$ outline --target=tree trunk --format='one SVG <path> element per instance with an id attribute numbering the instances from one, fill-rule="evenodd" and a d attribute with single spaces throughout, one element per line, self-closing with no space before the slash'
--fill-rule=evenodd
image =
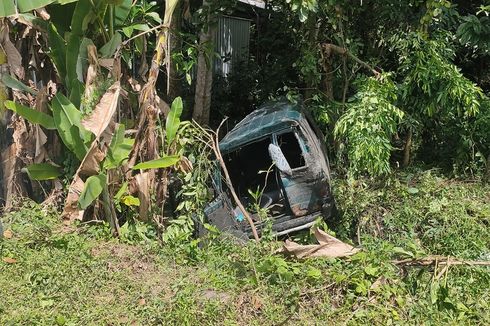
<path id="1" fill-rule="evenodd" d="M 305 32 L 308 38 L 308 46 L 310 51 L 314 51 L 318 49 L 318 44 L 317 40 L 319 31 L 319 28 L 317 20 L 317 13 L 309 13 L 307 21 L 305 25 L 306 29 Z M 305 100 L 311 99 L 313 95 L 313 90 L 318 89 L 318 85 L 317 83 L 316 76 L 311 76 L 306 76 L 306 89 L 304 95 Z"/>
<path id="2" fill-rule="evenodd" d="M 207 52 L 206 54 L 205 47 L 210 45 L 208 43 L 214 44 L 214 34 L 215 29 L 211 26 L 214 17 L 208 14 L 208 21 L 206 25 L 200 33 L 200 48 L 197 66 L 197 72 L 195 96 L 195 100 L 193 114 L 193 119 L 201 125 L 209 125 L 210 116 L 211 96 L 213 77 L 213 57 L 206 58 Z M 204 1 L 202 6 L 207 6 L 208 2 Z"/>
<path id="3" fill-rule="evenodd" d="M 182 21 L 181 17 L 182 15 L 182 8 L 183 4 L 181 0 L 177 5 L 171 19 L 168 36 L 168 44 L 169 51 L 168 56 L 171 57 L 173 53 L 179 52 L 182 47 L 182 41 L 178 33 L 181 29 L 181 25 Z M 178 72 L 176 63 L 172 59 L 167 68 L 168 77 L 167 84 L 167 102 L 170 103 L 178 96 L 181 94 L 181 80 L 180 76 Z"/>
<path id="4" fill-rule="evenodd" d="M 409 129 L 407 134 L 406 137 L 404 149 L 402 166 L 406 168 L 409 164 L 410 160 L 410 155 L 412 142 L 412 138 L 413 134 L 411 129 Z"/>
<path id="5" fill-rule="evenodd" d="M 323 65 L 325 74 L 324 85 L 324 91 L 327 98 L 327 99 L 331 101 L 334 100 L 333 89 L 333 76 L 332 61 L 332 57 L 330 48 L 325 48 L 325 50 L 323 56 Z"/>

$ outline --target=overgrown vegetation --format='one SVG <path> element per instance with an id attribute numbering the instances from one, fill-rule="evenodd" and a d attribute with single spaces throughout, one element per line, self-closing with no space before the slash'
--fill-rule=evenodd
<path id="1" fill-rule="evenodd" d="M 272 324 L 362 323 L 385 324 L 483 324 L 489 320 L 490 246 L 490 152 L 490 7 L 488 1 L 438 0 L 379 1 L 311 0 L 269 0 L 262 9 L 234 0 L 206 1 L 156 0 L 0 0 L 0 201 L 4 230 L 0 244 L 0 324 Z M 281 244 L 273 235 L 268 209 L 260 206 L 265 188 L 247 189 L 252 200 L 247 208 L 265 222 L 261 242 L 239 245 L 206 222 L 202 208 L 213 199 L 209 181 L 219 135 L 201 125 L 215 127 L 228 115 L 229 128 L 266 100 L 281 98 L 303 103 L 321 127 L 335 173 L 332 184 L 339 215 L 317 224 L 363 251 L 346 259 L 295 260 L 276 253 Z M 236 15 L 250 23 L 249 43 L 242 59 L 233 59 L 233 52 L 215 54 L 220 15 Z M 218 76 L 212 65 L 218 60 L 232 60 L 230 74 Z M 295 241 L 307 244 L 313 240 L 312 233 L 291 234 Z M 207 228 L 207 237 L 196 238 L 197 226 Z"/>
<path id="2" fill-rule="evenodd" d="M 295 261 L 274 253 L 280 244 L 274 241 L 236 246 L 230 238 L 210 234 L 214 240 L 201 248 L 191 241 L 175 247 L 160 246 L 155 231 L 141 223 L 127 229 L 119 240 L 112 239 L 108 225 L 68 227 L 62 225 L 56 213 L 31 202 L 24 202 L 15 213 L 3 217 L 7 237 L 1 240 L 0 285 L 0 323 L 60 325 L 102 323 L 125 324 L 130 323 L 155 324 L 258 324 L 373 323 L 480 324 L 489 319 L 490 285 L 489 266 L 443 266 L 445 258 L 441 258 L 440 266 L 397 266 L 392 261 L 412 257 L 423 257 L 428 254 L 450 255 L 470 259 L 484 259 L 490 254 L 488 227 L 490 216 L 489 187 L 445 178 L 435 170 L 423 172 L 415 171 L 391 178 L 390 186 L 384 188 L 365 179 L 351 184 L 339 180 L 335 187 L 339 205 L 343 210 L 343 217 L 336 228 L 338 237 L 348 241 L 353 230 L 358 229 L 363 251 L 348 259 L 313 259 Z M 294 236 L 297 241 L 307 241 L 308 233 Z"/>

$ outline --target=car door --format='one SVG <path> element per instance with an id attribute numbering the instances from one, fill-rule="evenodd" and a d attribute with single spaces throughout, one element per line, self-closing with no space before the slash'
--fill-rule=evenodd
<path id="1" fill-rule="evenodd" d="M 289 164 L 290 170 L 278 169 L 284 190 L 291 212 L 295 217 L 299 217 L 311 214 L 320 211 L 329 193 L 327 174 L 322 168 L 321 160 L 325 160 L 315 145 L 307 141 L 308 137 L 304 134 L 312 130 L 303 130 L 298 127 L 292 127 L 292 128 L 276 133 L 273 138 L 275 145 L 279 147 L 284 157 Z"/>

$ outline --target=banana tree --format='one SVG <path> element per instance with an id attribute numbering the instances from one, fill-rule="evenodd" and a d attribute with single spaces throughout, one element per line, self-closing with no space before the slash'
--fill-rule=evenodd
<path id="1" fill-rule="evenodd" d="M 179 142 L 179 136 L 184 130 L 188 123 L 181 122 L 180 118 L 183 110 L 183 103 L 181 98 L 177 97 L 172 103 L 171 108 L 166 118 L 165 124 L 165 128 L 161 127 L 158 129 L 161 136 L 160 142 L 163 148 L 160 154 L 160 158 L 155 159 L 139 163 L 133 166 L 131 169 L 142 172 L 134 177 L 134 188 L 138 194 L 140 202 L 140 218 L 146 219 L 149 211 L 150 201 L 150 190 L 147 186 L 151 178 L 153 177 L 159 180 L 156 190 L 157 196 L 157 205 L 162 208 L 162 213 L 156 216 L 160 216 L 154 220 L 161 228 L 163 225 L 163 212 L 168 192 L 168 185 L 172 168 L 178 168 L 187 169 L 191 168 L 188 159 L 183 156 L 183 149 Z"/>

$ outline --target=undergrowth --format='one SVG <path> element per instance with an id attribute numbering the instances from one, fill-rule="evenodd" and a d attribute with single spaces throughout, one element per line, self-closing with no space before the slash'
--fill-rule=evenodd
<path id="1" fill-rule="evenodd" d="M 282 243 L 273 241 L 237 246 L 229 237 L 212 233 L 201 247 L 196 239 L 178 246 L 161 245 L 151 228 L 138 223 L 129 226 L 120 240 L 112 239 L 107 225 L 66 227 L 56 214 L 29 202 L 20 209 L 3 217 L 6 237 L 1 241 L 0 286 L 0 325 L 159 324 L 197 325 L 210 324 L 240 325 L 319 324 L 484 324 L 490 319 L 490 271 L 489 267 L 451 266 L 447 269 L 428 267 L 398 267 L 393 260 L 437 254 L 469 259 L 489 260 L 490 186 L 446 179 L 431 171 L 395 176 L 382 186 L 365 180 L 351 183 L 338 181 L 334 187 L 341 217 L 329 227 L 342 240 L 360 242 L 361 252 L 349 258 L 295 260 L 276 253 Z M 308 233 L 294 235 L 295 239 L 308 237 Z"/>

